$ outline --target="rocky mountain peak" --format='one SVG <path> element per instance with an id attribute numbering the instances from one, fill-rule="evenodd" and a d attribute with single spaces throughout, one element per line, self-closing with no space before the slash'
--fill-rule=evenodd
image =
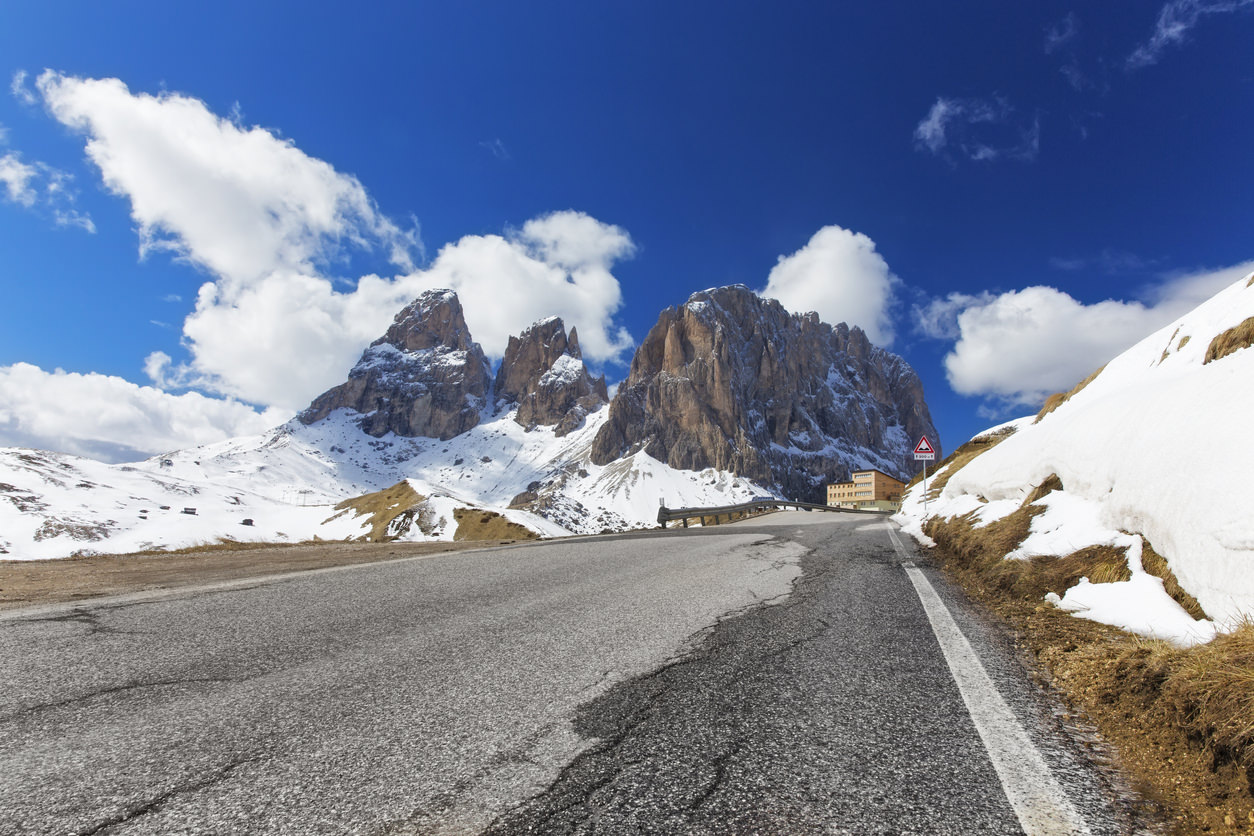
<path id="1" fill-rule="evenodd" d="M 902 359 L 871 344 L 860 328 L 823 323 L 815 313 L 791 314 L 776 301 L 760 297 L 742 284 L 697 292 L 683 305 L 665 310 L 636 352 L 628 378 L 622 383 L 591 451 L 594 463 L 605 464 L 638 449 L 678 469 L 699 470 L 712 467 L 745 476 L 793 498 L 819 500 L 824 483 L 848 477 L 849 471 L 871 467 L 902 478 L 914 472 L 910 452 L 919 434 L 937 440 L 918 377 Z"/>
<path id="2" fill-rule="evenodd" d="M 305 424 L 315 423 L 337 409 L 347 408 L 360 413 L 359 423 L 363 431 L 378 438 L 391 431 L 402 436 L 422 436 L 449 439 L 477 426 L 491 390 L 490 366 L 480 347 L 472 341 L 457 294 L 449 290 L 428 290 L 400 311 L 384 335 L 370 345 L 350 372 L 348 380 L 320 395 L 297 417 Z"/>
<path id="3" fill-rule="evenodd" d="M 464 319 L 464 313 L 457 294 L 452 290 L 436 289 L 427 291 L 400 310 L 384 335 L 372 343 L 372 347 L 388 344 L 402 351 L 411 352 L 435 349 L 470 351 L 476 348 Z"/>
<path id="4" fill-rule="evenodd" d="M 539 426 L 554 426 L 556 435 L 562 436 L 582 425 L 584 417 L 609 402 L 604 377 L 592 378 L 583 361 L 575 328 L 568 335 L 561 317 L 551 317 L 534 324 L 517 337 L 511 337 L 496 377 L 495 392 L 498 401 L 507 405 L 518 404 L 515 421 L 529 429 Z"/>

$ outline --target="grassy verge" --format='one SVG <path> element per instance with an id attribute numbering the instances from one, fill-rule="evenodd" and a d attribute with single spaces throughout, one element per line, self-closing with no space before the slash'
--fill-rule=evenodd
<path id="1" fill-rule="evenodd" d="M 1072 707 L 1091 719 L 1105 739 L 1114 745 L 1138 792 L 1157 805 L 1177 833 L 1254 833 L 1254 625 L 1247 625 L 1204 646 L 1184 650 L 1071 616 L 1042 601 L 1047 591 L 1062 594 L 1083 575 L 1094 582 L 1118 581 L 1129 577 L 1123 551 L 1107 547 L 1092 547 L 1063 558 L 1003 559 L 1027 535 L 1032 519 L 1041 509 L 1030 502 L 1062 486 L 1055 476 L 1038 487 L 1016 513 L 979 529 L 967 518 L 929 521 L 924 530 L 938 543 L 931 555 L 965 588 L 1011 624 Z M 1142 557 L 1145 569 L 1163 578 L 1166 590 L 1197 618 L 1203 614 L 1196 601 L 1181 589 L 1164 561 L 1147 543 Z"/>

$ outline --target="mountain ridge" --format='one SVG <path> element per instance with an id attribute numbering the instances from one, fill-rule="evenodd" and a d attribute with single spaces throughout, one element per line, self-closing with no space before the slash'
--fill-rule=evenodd
<path id="1" fill-rule="evenodd" d="M 785 480 L 737 473 L 733 459 L 679 461 L 666 449 L 635 442 L 609 457 L 595 453 L 615 403 L 649 381 L 639 375 L 610 402 L 603 377 L 593 378 L 582 358 L 577 333 L 554 316 L 537 322 L 512 341 L 495 374 L 467 328 L 456 293 L 440 290 L 425 293 L 403 308 L 385 334 L 371 344 L 343 383 L 318 396 L 298 417 L 265 433 L 166 454 L 127 466 L 36 451 L 0 450 L 0 528 L 5 559 L 182 547 L 220 539 L 288 541 L 367 538 L 378 527 L 343 501 L 407 484 L 424 505 L 387 528 L 387 536 L 413 540 L 455 537 L 460 509 L 490 510 L 545 537 L 654 526 L 658 506 L 728 505 L 782 490 Z M 910 441 L 905 424 L 876 413 L 898 367 L 854 329 L 820 328 L 817 315 L 789 315 L 776 302 L 762 303 L 745 287 L 715 295 L 738 300 L 746 317 L 763 304 L 779 322 L 758 329 L 787 342 L 796 321 L 844 345 L 839 372 L 824 368 L 822 386 L 832 391 L 831 376 L 861 419 L 873 414 L 877 429 L 864 437 L 882 440 L 892 427 L 890 453 L 846 439 L 804 439 L 790 430 L 787 447 L 769 448 L 761 456 L 772 463 L 810 457 L 804 489 L 840 475 L 820 468 L 897 468 Z M 725 367 L 740 383 L 720 390 L 724 399 L 755 392 L 742 365 Z M 867 356 L 877 357 L 876 374 L 857 375 L 856 366 Z M 803 350 L 775 347 L 775 354 L 791 356 Z M 669 420 L 664 401 L 653 422 Z M 770 339 L 754 344 L 769 354 Z M 678 370 L 652 372 L 652 380 Z M 646 339 L 637 355 L 654 345 Z"/>

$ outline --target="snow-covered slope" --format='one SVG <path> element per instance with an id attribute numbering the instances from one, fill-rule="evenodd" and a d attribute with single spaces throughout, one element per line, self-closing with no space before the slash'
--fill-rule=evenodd
<path id="1" fill-rule="evenodd" d="M 369 530 L 366 520 L 334 511 L 341 500 L 384 489 L 406 479 L 447 520 L 456 507 L 492 509 L 545 537 L 655 525 L 658 506 L 717 505 L 743 501 L 766 492 L 747 480 L 711 470 L 699 472 L 673 470 L 640 452 L 601 467 L 590 463 L 588 449 L 607 412 L 603 409 L 587 417 L 583 427 L 559 439 L 550 427 L 522 428 L 510 412 L 485 417 L 478 426 L 447 441 L 425 437 L 369 436 L 359 428 L 356 413 L 342 409 L 309 426 L 295 420 L 264 434 L 176 452 L 131 465 L 108 465 L 87 459 L 24 449 L 0 449 L 0 559 L 30 559 L 190 546 L 227 537 L 242 541 L 296 541 L 361 537 Z M 457 525 L 447 523 L 429 536 L 413 528 L 404 539 L 453 539 Z M 534 510 L 510 509 L 516 500 Z"/>
<path id="2" fill-rule="evenodd" d="M 1031 535 L 1011 557 L 1070 553 L 1094 544 L 1138 545 L 1129 550 L 1131 582 L 1081 585 L 1070 590 L 1060 603 L 1092 618 L 1147 634 L 1197 641 L 1213 636 L 1213 625 L 1182 620 L 1158 583 L 1140 570 L 1138 533 L 1165 557 L 1183 588 L 1193 595 L 1221 629 L 1254 612 L 1254 444 L 1250 441 L 1254 407 L 1254 350 L 1242 348 L 1207 361 L 1212 341 L 1225 335 L 1238 346 L 1246 342 L 1233 329 L 1254 326 L 1254 276 L 1248 276 L 1114 359 L 1087 385 L 1037 423 L 1019 422 L 1013 435 L 951 474 L 939 498 L 930 503 L 926 514 L 948 518 L 976 511 L 983 525 L 1013 511 L 1034 488 L 1055 473 L 1065 488 L 1040 500 L 1047 510 L 1033 519 Z M 924 514 L 919 487 L 907 497 L 903 520 L 917 531 Z"/>

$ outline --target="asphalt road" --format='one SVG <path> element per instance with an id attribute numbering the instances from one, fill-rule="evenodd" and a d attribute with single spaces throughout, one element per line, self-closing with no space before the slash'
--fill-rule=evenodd
<path id="1" fill-rule="evenodd" d="M 1093 769 L 1053 702 L 1033 684 L 1012 646 L 906 547 L 896 547 L 880 518 L 792 512 L 718 528 L 554 542 L 354 567 L 241 585 L 4 613 L 0 624 L 0 834 L 343 833 L 378 834 L 513 833 L 1021 833 L 1130 833 L 1140 826 L 1108 775 Z M 935 592 L 961 638 L 948 640 L 935 604 L 925 610 L 919 578 Z M 983 704 L 979 687 L 1001 694 L 1005 717 Z M 967 640 L 983 674 L 962 673 Z M 1027 749 L 1038 753 L 1044 777 L 1019 762 Z M 988 751 L 1009 739 L 1010 765 Z M 1066 797 L 1034 794 L 1035 784 L 1048 784 Z"/>

